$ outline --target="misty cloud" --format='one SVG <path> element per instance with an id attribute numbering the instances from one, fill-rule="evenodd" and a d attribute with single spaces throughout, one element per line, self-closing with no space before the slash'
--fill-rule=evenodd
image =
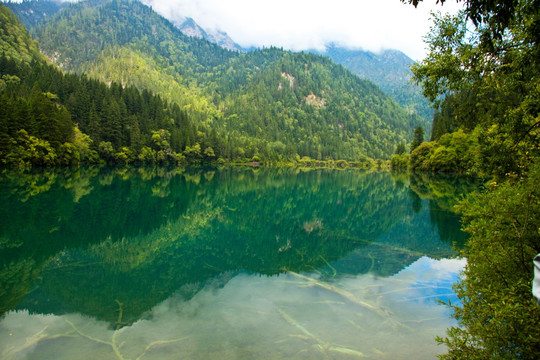
<path id="1" fill-rule="evenodd" d="M 253 1 L 247 0 L 142 0 L 162 15 L 172 20 L 191 17 L 204 28 L 221 30 L 227 32 L 231 38 L 241 45 L 247 47 L 277 46 L 293 50 L 303 50 L 313 48 L 322 49 L 328 42 L 334 42 L 346 47 L 359 48 L 374 51 L 390 48 L 401 50 L 414 59 L 421 59 L 425 54 L 423 39 L 430 27 L 430 12 L 440 10 L 455 12 L 462 6 L 448 1 L 443 7 L 435 5 L 435 0 L 428 4 L 422 3 L 415 9 L 412 5 L 403 4 L 398 0 L 294 0 Z"/>

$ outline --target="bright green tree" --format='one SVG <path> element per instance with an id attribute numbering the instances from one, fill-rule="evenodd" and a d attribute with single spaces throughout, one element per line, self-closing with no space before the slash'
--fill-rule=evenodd
<path id="1" fill-rule="evenodd" d="M 454 287 L 462 303 L 451 304 L 453 315 L 459 322 L 459 326 L 449 329 L 447 336 L 437 339 L 448 347 L 448 353 L 441 359 L 540 359 L 540 309 L 531 294 L 531 283 L 533 276 L 533 267 L 532 260 L 540 249 L 540 189 L 537 185 L 540 181 L 540 166 L 535 165 L 526 178 L 499 184 L 492 182 L 486 192 L 477 194 L 461 205 L 466 231 L 472 235 L 464 254 L 467 258 L 467 264 L 460 282 Z"/>

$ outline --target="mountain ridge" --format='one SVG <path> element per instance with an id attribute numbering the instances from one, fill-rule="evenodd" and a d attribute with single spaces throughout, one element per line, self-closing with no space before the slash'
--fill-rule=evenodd
<path id="1" fill-rule="evenodd" d="M 172 21 L 175 26 L 180 29 L 181 32 L 188 36 L 196 37 L 205 39 L 222 47 L 228 50 L 243 52 L 248 51 L 239 45 L 224 32 L 219 30 L 210 30 L 202 28 L 193 18 L 188 17 L 183 20 L 176 20 Z"/>
<path id="2" fill-rule="evenodd" d="M 344 66 L 362 78 L 372 81 L 401 105 L 407 111 L 418 115 L 426 121 L 422 124 L 429 133 L 434 113 L 428 102 L 424 98 L 420 87 L 410 83 L 411 73 L 408 66 L 415 62 L 401 51 L 394 49 L 387 49 L 377 53 L 372 52 L 357 48 L 344 47 L 336 43 L 327 43 L 325 50 L 306 50 L 306 51 L 330 57 L 333 61 Z M 256 48 L 245 48 L 236 43 L 228 34 L 220 30 L 206 29 L 202 27 L 192 18 L 175 14 L 165 18 L 173 23 L 183 34 L 200 39 L 205 39 L 226 49 L 241 52 L 247 52 L 256 50 Z M 11 8 L 28 23 L 32 21 L 28 15 L 28 6 L 34 1 L 22 1 L 27 5 L 10 4 Z M 53 5 L 58 12 L 65 7 L 67 3 L 60 3 L 64 5 Z M 38 3 L 45 4 L 51 1 L 39 1 Z M 49 11 L 48 16 L 54 15 L 53 11 Z M 46 17 L 39 17 L 41 23 Z M 32 22 L 32 26 L 36 26 L 37 22 Z M 101 0 L 102 4 L 108 0 Z M 48 8 L 44 4 L 41 8 Z"/>

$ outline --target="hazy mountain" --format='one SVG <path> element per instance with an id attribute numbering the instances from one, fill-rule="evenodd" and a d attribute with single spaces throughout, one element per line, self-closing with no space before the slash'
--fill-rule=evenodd
<path id="1" fill-rule="evenodd" d="M 327 56 L 337 63 L 344 66 L 362 78 L 372 81 L 401 105 L 407 111 L 424 118 L 427 123 L 431 123 L 433 116 L 433 111 L 428 102 L 423 96 L 421 87 L 410 82 L 412 75 L 409 66 L 415 62 L 400 50 L 384 50 L 378 53 L 356 49 L 348 49 L 335 44 L 329 44 L 324 51 L 312 51 L 315 53 Z M 206 30 L 199 25 L 191 18 L 187 18 L 180 21 L 176 20 L 175 23 L 184 34 L 208 40 L 230 50 L 247 51 L 235 42 L 226 33 Z M 425 128 L 429 132 L 429 125 Z"/>
<path id="2" fill-rule="evenodd" d="M 173 22 L 185 35 L 208 40 L 224 48 L 229 50 L 240 51 L 245 51 L 241 46 L 237 44 L 224 32 L 216 30 L 206 30 L 197 24 L 193 19 L 188 17 L 182 20 L 177 20 Z"/>
<path id="3" fill-rule="evenodd" d="M 6 6 L 11 9 L 13 13 L 17 16 L 26 28 L 30 29 L 42 22 L 47 18 L 55 14 L 63 8 L 70 4 L 66 2 L 56 1 L 50 1 L 24 0 L 21 2 L 14 2 L 10 1 L 5 3 Z"/>
<path id="4" fill-rule="evenodd" d="M 329 44 L 324 51 L 312 51 L 315 53 L 327 56 L 337 63 L 344 66 L 362 78 L 372 81 L 401 105 L 407 111 L 424 118 L 427 123 L 431 123 L 433 116 L 433 111 L 428 102 L 423 96 L 421 87 L 410 82 L 412 74 L 408 66 L 415 62 L 400 50 L 384 50 L 379 53 L 375 53 L 358 49 L 347 49 L 334 44 Z M 191 18 L 187 18 L 180 21 L 175 21 L 180 30 L 187 35 L 205 39 L 230 50 L 247 51 L 232 40 L 226 33 L 206 30 L 199 25 Z M 429 125 L 425 128 L 429 132 Z"/>

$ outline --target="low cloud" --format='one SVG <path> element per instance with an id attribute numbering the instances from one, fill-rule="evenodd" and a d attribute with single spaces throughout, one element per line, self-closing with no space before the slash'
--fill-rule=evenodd
<path id="1" fill-rule="evenodd" d="M 142 0 L 164 16 L 172 20 L 191 17 L 204 28 L 224 30 L 240 45 L 261 47 L 276 46 L 294 50 L 303 50 L 313 48 L 322 48 L 326 43 L 334 42 L 346 47 L 359 48 L 374 51 L 391 48 L 401 50 L 414 59 L 421 59 L 426 54 L 423 39 L 430 27 L 430 12 L 439 10 L 455 13 L 462 5 L 447 1 L 442 7 L 433 3 L 421 3 L 418 8 L 402 3 L 398 0 L 294 0 L 253 1 L 249 0 Z"/>

